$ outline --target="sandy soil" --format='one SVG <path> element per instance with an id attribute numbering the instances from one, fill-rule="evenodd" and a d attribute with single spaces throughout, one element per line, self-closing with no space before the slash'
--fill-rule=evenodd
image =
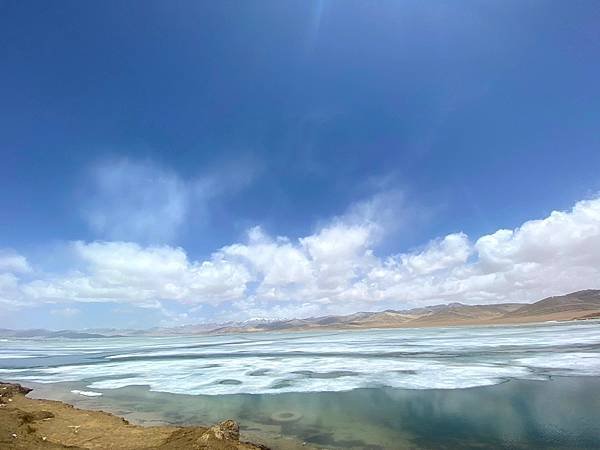
<path id="1" fill-rule="evenodd" d="M 234 421 L 228 420 L 212 427 L 183 427 L 167 426 L 145 427 L 129 424 L 126 420 L 105 412 L 82 410 L 58 401 L 30 399 L 25 396 L 31 390 L 16 384 L 0 383 L 0 449 L 107 449 L 148 450 L 152 449 L 177 450 L 191 449 L 244 450 L 267 449 L 263 446 L 239 441 L 239 427 Z"/>

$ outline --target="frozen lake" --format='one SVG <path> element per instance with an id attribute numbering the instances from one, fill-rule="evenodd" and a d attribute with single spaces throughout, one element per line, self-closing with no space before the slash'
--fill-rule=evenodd
<path id="1" fill-rule="evenodd" d="M 11 339 L 0 341 L 0 379 L 19 381 L 37 387 L 33 395 L 64 400 L 83 407 L 110 410 L 138 423 L 209 423 L 231 417 L 241 422 L 245 436 L 278 448 L 441 448 L 519 447 L 587 448 L 600 447 L 600 435 L 596 426 L 600 419 L 600 322 L 513 326 L 379 330 L 307 333 L 273 333 L 178 337 L 41 340 Z"/>
<path id="2" fill-rule="evenodd" d="M 0 377 L 46 383 L 66 381 L 84 381 L 88 390 L 104 390 L 136 385 L 150 386 L 150 390 L 173 393 L 212 395 L 342 391 L 360 388 L 385 387 L 413 389 L 456 389 L 497 384 L 509 379 L 546 379 L 552 375 L 600 375 L 600 323 L 590 323 L 489 327 L 405 329 L 306 333 L 266 333 L 210 336 L 43 340 L 8 339 L 0 343 Z"/>

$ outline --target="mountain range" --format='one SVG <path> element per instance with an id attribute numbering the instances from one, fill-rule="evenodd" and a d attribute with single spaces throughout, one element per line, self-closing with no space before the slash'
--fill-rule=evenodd
<path id="1" fill-rule="evenodd" d="M 342 316 L 330 316 L 302 319 L 296 319 L 250 324 L 239 326 L 225 326 L 211 331 L 213 332 L 290 331 L 329 329 L 403 328 L 430 327 L 442 326 L 512 324 L 557 321 L 600 319 L 600 290 L 584 290 L 565 295 L 546 298 L 534 303 L 508 303 L 481 305 L 469 305 L 458 303 L 431 306 L 406 310 L 388 310 L 380 312 L 363 312 Z"/>
<path id="2" fill-rule="evenodd" d="M 98 329 L 80 331 L 23 330 L 0 329 L 0 337 L 33 338 L 98 338 L 124 336 L 167 335 L 188 335 L 214 333 L 236 333 L 274 331 L 297 331 L 382 328 L 408 328 L 471 325 L 494 325 L 531 323 L 553 321 L 585 320 L 600 319 L 600 290 L 584 290 L 560 296 L 549 297 L 533 303 L 507 303 L 480 305 L 469 305 L 457 303 L 430 306 L 405 310 L 389 310 L 378 312 L 360 312 L 349 315 L 314 317 L 302 319 L 270 320 L 260 319 L 238 322 L 189 325 L 170 328 L 154 328 L 142 330 Z"/>

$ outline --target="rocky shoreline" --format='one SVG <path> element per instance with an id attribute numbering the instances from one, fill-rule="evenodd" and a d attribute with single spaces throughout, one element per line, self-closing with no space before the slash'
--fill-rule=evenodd
<path id="1" fill-rule="evenodd" d="M 82 410 L 58 401 L 31 399 L 25 396 L 32 390 L 18 384 L 0 383 L 0 449 L 78 449 L 177 450 L 189 449 L 242 450 L 266 450 L 266 446 L 240 441 L 239 425 L 232 420 L 226 420 L 212 427 L 192 426 L 183 427 L 173 426 L 162 426 L 144 427 L 131 424 L 124 419 L 106 412 Z"/>

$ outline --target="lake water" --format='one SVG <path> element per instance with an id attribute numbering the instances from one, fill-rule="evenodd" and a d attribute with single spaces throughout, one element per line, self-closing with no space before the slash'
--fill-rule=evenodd
<path id="1" fill-rule="evenodd" d="M 279 448 L 538 448 L 600 448 L 600 322 L 516 326 L 410 329 L 300 333 L 266 333 L 211 336 L 61 340 L 6 339 L 0 342 L 0 379 L 18 381 L 35 386 L 34 396 L 64 400 L 86 408 L 111 410 L 135 422 L 149 425 L 163 423 L 210 423 L 230 417 L 241 422 L 244 437 Z"/>

